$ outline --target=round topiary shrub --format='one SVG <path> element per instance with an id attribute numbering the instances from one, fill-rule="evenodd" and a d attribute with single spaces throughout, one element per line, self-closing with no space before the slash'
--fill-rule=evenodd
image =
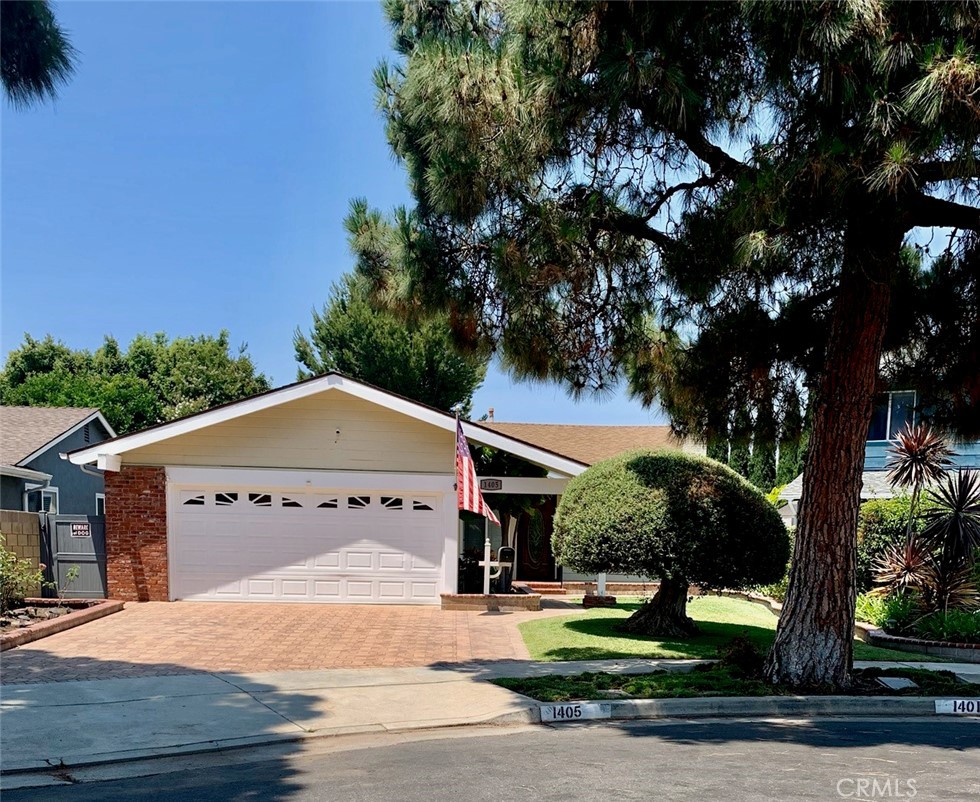
<path id="1" fill-rule="evenodd" d="M 649 634 L 677 636 L 697 631 L 693 621 L 685 614 L 689 584 L 705 589 L 740 588 L 777 581 L 783 574 L 789 555 L 789 536 L 778 513 L 761 492 L 729 468 L 715 461 L 675 452 L 645 452 L 637 450 L 596 464 L 569 482 L 557 509 L 552 543 L 555 557 L 562 565 L 584 573 L 611 572 L 637 574 L 660 580 L 658 593 L 623 624 L 624 630 Z"/>

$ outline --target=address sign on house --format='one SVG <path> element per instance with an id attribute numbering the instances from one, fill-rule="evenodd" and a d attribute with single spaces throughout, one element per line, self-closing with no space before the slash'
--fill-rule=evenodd
<path id="1" fill-rule="evenodd" d="M 481 491 L 499 491 L 503 488 L 503 483 L 501 479 L 480 479 L 480 487 Z"/>
<path id="2" fill-rule="evenodd" d="M 71 522 L 70 535 L 74 538 L 87 538 L 91 537 L 91 525 L 87 522 Z"/>

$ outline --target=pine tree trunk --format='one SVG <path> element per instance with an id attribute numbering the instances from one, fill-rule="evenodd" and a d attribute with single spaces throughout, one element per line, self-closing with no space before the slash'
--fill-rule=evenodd
<path id="1" fill-rule="evenodd" d="M 661 579 L 657 592 L 652 599 L 644 604 L 617 628 L 620 631 L 636 634 L 672 637 L 687 637 L 698 633 L 698 627 L 686 613 L 689 585 L 685 580 L 676 578 Z"/>
<path id="2" fill-rule="evenodd" d="M 871 418 L 879 362 L 888 315 L 891 276 L 899 258 L 902 233 L 889 233 L 885 220 L 865 220 L 859 225 L 851 225 L 845 244 L 844 262 L 825 358 L 823 375 L 817 392 L 809 449 L 804 469 L 799 524 L 786 598 L 765 670 L 771 682 L 800 687 L 823 685 L 845 688 L 850 683 L 856 586 L 856 537 L 866 440 Z"/>

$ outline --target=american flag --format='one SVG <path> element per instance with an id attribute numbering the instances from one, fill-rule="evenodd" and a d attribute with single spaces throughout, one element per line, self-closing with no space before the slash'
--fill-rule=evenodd
<path id="1" fill-rule="evenodd" d="M 461 423 L 457 421 L 456 476 L 458 507 L 484 516 L 499 526 L 499 521 L 493 512 L 487 505 L 480 490 L 474 463 L 469 447 L 462 430 Z"/>

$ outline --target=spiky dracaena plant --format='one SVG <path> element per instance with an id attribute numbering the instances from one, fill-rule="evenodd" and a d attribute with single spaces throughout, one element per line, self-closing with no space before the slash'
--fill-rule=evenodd
<path id="1" fill-rule="evenodd" d="M 911 491 L 911 501 L 906 528 L 906 537 L 911 539 L 911 526 L 916 514 L 921 493 L 926 484 L 944 479 L 946 469 L 954 463 L 950 458 L 956 454 L 947 446 L 945 438 L 925 424 L 916 425 L 908 424 L 898 433 L 896 445 L 890 449 L 889 458 L 885 465 L 889 482 L 893 487 Z"/>
<path id="2" fill-rule="evenodd" d="M 930 490 L 927 495 L 930 505 L 922 514 L 927 524 L 921 536 L 939 553 L 941 562 L 951 570 L 972 566 L 980 546 L 980 471 L 970 470 L 947 476 L 934 490 Z"/>
<path id="3" fill-rule="evenodd" d="M 904 544 L 893 546 L 876 564 L 879 593 L 888 594 L 918 591 L 926 611 L 976 608 L 980 603 L 980 592 L 973 578 L 972 567 L 980 547 L 980 472 L 964 471 L 954 475 L 945 475 L 937 488 L 928 492 L 930 506 L 922 513 L 927 525 L 920 536 L 907 538 Z"/>

